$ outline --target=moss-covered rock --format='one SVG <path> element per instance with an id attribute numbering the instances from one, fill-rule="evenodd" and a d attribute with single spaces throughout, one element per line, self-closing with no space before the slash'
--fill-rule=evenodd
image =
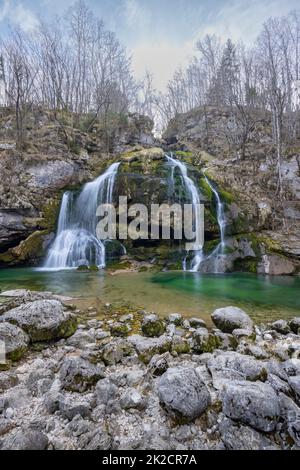
<path id="1" fill-rule="evenodd" d="M 38 342 L 54 340 L 71 336 L 77 330 L 77 319 L 73 314 L 64 311 L 63 305 L 58 300 L 50 300 L 38 300 L 21 305 L 5 313 L 2 318 L 6 321 L 18 326 L 27 333 L 30 338 L 31 342 Z"/>
<path id="2" fill-rule="evenodd" d="M 80 357 L 66 357 L 63 362 L 59 373 L 59 377 L 63 388 L 68 391 L 73 392 L 85 392 L 97 383 L 99 379 L 104 378 L 103 369 L 99 367 Z"/>
<path id="3" fill-rule="evenodd" d="M 125 259 L 127 260 L 108 261 L 107 266 L 108 269 L 113 271 L 118 270 L 128 270 L 132 268 L 133 266 L 133 264 L 131 260 L 129 260 Z"/>
<path id="4" fill-rule="evenodd" d="M 87 272 L 89 271 L 89 267 L 86 265 L 81 265 L 77 267 L 77 271 L 82 272 Z"/>
<path id="5" fill-rule="evenodd" d="M 254 274 L 258 273 L 258 268 L 259 260 L 256 258 L 248 258 L 242 259 L 244 258 L 239 258 L 234 261 L 233 268 L 233 270 L 237 272 L 248 272 Z"/>
<path id="6" fill-rule="evenodd" d="M 158 338 L 146 338 L 142 336 L 138 335 L 133 335 L 128 337 L 127 341 L 132 345 L 133 345 L 137 352 L 140 361 L 148 365 L 153 356 L 157 354 L 162 354 L 166 352 L 170 351 L 172 342 L 171 338 L 166 335 L 163 335 Z"/>
<path id="7" fill-rule="evenodd" d="M 126 323 L 121 323 L 117 322 L 117 323 L 112 324 L 110 328 L 111 334 L 114 336 L 122 337 L 127 336 L 130 330 L 130 329 Z"/>
<path id="8" fill-rule="evenodd" d="M 151 314 L 144 317 L 141 328 L 144 335 L 150 337 L 156 337 L 160 336 L 164 333 L 166 328 L 165 323 L 161 320 L 155 314 Z"/>
<path id="9" fill-rule="evenodd" d="M 60 190 L 60 192 L 58 192 L 57 196 L 49 199 L 47 201 L 43 206 L 41 211 L 43 215 L 42 221 L 41 224 L 42 228 L 46 229 L 49 231 L 55 231 L 56 226 L 58 218 L 61 200 L 63 194 Z"/>
<path id="10" fill-rule="evenodd" d="M 10 360 L 14 362 L 22 358 L 27 351 L 29 342 L 29 337 L 22 329 L 17 326 L 7 322 L 2 322 L 4 323 L 0 323 L 0 342 L 5 345 L 5 360 Z"/>
<path id="11" fill-rule="evenodd" d="M 98 266 L 94 265 L 92 265 L 88 267 L 89 271 L 94 272 L 98 272 L 99 270 Z"/>
<path id="12" fill-rule="evenodd" d="M 199 187 L 201 192 L 205 197 L 208 201 L 212 201 L 213 197 L 213 192 L 211 188 L 204 177 L 201 177 L 199 180 Z"/>
<path id="13" fill-rule="evenodd" d="M 217 309 L 212 313 L 211 318 L 214 323 L 222 332 L 227 333 L 231 333 L 237 329 L 244 329 L 251 330 L 253 327 L 253 322 L 246 312 L 239 308 L 232 306 Z"/>
<path id="14" fill-rule="evenodd" d="M 74 334 L 77 329 L 78 323 L 76 316 L 72 314 L 73 315 L 70 314 L 66 316 L 65 321 L 63 321 L 58 330 L 57 337 L 60 338 L 68 338 Z"/>
<path id="15" fill-rule="evenodd" d="M 190 344 L 187 339 L 180 337 L 182 336 L 174 335 L 172 341 L 171 352 L 174 352 L 178 354 L 189 354 L 191 349 Z"/>
<path id="16" fill-rule="evenodd" d="M 163 150 L 164 149 L 162 149 L 158 147 L 154 147 L 152 148 L 143 149 L 138 150 L 134 150 L 126 153 L 121 156 L 121 161 L 126 162 L 131 162 L 145 160 L 159 160 L 164 159 L 165 154 Z"/>
<path id="17" fill-rule="evenodd" d="M 221 345 L 221 341 L 219 337 L 211 333 L 205 328 L 199 328 L 194 332 L 193 337 L 193 350 L 198 353 L 211 353 Z"/>
<path id="18" fill-rule="evenodd" d="M 220 242 L 220 239 L 215 239 L 211 240 L 205 241 L 203 249 L 205 255 L 207 255 L 213 252 Z"/>
<path id="19" fill-rule="evenodd" d="M 46 240 L 48 234 L 48 230 L 43 230 L 41 231 L 35 231 L 17 246 L 12 248 L 5 252 L 0 254 L 0 264 L 20 265 L 28 263 L 32 264 L 36 264 L 42 257 L 44 253 L 44 244 Z"/>

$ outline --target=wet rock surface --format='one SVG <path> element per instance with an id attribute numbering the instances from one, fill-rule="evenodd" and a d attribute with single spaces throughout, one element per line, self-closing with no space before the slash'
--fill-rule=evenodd
<path id="1" fill-rule="evenodd" d="M 234 334 L 224 332 L 217 328 L 207 330 L 201 322 L 190 323 L 174 313 L 165 319 L 158 319 L 165 327 L 164 333 L 155 337 L 144 336 L 142 329 L 125 337 L 113 336 L 111 316 L 102 320 L 92 319 L 82 320 L 76 333 L 68 338 L 44 341 L 38 349 L 27 339 L 25 355 L 14 361 L 9 359 L 0 373 L 0 449 L 94 449 L 98 450 L 153 449 L 165 450 L 230 449 L 300 449 L 300 419 L 300 336 L 294 333 L 292 328 L 286 332 L 283 324 L 270 325 L 251 326 L 247 318 L 247 327 L 235 318 L 233 326 L 230 312 L 224 320 Z M 32 302 L 48 300 L 53 307 L 54 319 L 58 310 L 63 314 L 70 313 L 62 303 L 59 309 L 51 293 L 44 294 L 48 299 L 36 299 L 34 294 L 23 293 L 14 309 L 32 312 Z M 113 322 L 127 324 L 129 333 L 136 321 L 134 315 L 123 315 L 122 321 L 113 317 Z M 215 347 L 203 350 L 201 341 L 208 340 Z M 19 330 L 20 326 L 1 321 L 0 326 L 8 325 Z M 143 313 L 140 319 L 141 327 L 144 319 L 153 314 Z M 7 343 L 16 339 L 12 330 Z M 2 318 L 13 309 L 3 309 Z"/>

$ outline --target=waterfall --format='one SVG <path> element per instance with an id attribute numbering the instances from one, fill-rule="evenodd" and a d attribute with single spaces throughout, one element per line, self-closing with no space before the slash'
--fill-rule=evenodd
<path id="1" fill-rule="evenodd" d="M 221 265 L 222 265 L 224 261 L 225 235 L 226 225 L 226 221 L 224 207 L 219 194 L 217 190 L 204 173 L 205 180 L 215 197 L 217 205 L 217 220 L 220 232 L 220 242 L 216 248 L 207 256 L 204 255 L 203 250 L 196 251 L 190 265 L 190 271 L 195 272 L 199 271 L 201 267 L 205 264 L 204 268 L 210 268 L 210 266 L 213 273 L 225 272 Z M 179 161 L 174 158 L 167 155 L 166 157 L 171 167 L 171 172 L 170 176 L 172 189 L 174 192 L 175 184 L 175 170 L 177 167 L 182 179 L 183 185 L 190 197 L 192 205 L 194 206 L 201 203 L 200 193 L 196 185 L 188 175 L 186 165 L 182 162 Z M 200 224 L 201 223 L 196 214 L 195 227 L 196 231 L 201 229 Z M 187 271 L 187 256 L 185 256 L 183 260 L 183 269 Z M 198 210 L 194 213 L 198 214 Z"/>
<path id="2" fill-rule="evenodd" d="M 93 181 L 85 185 L 77 198 L 71 190 L 63 194 L 59 217 L 56 237 L 50 249 L 45 263 L 44 268 L 49 269 L 60 269 L 73 268 L 83 265 L 96 265 L 100 267 L 105 267 L 105 244 L 96 238 L 96 224 L 97 226 L 96 211 L 99 204 L 112 203 L 114 184 L 120 163 L 113 163 L 106 171 L 106 172 Z"/>
<path id="3" fill-rule="evenodd" d="M 220 232 L 220 242 L 211 254 L 207 257 L 208 259 L 213 258 L 214 260 L 214 273 L 224 272 L 220 270 L 220 259 L 221 261 L 223 256 L 224 258 L 225 239 L 226 221 L 224 209 L 224 205 L 221 200 L 218 192 L 216 189 L 207 177 L 204 171 L 204 177 L 206 182 L 212 191 L 216 199 L 217 205 L 217 220 Z"/>
<path id="4" fill-rule="evenodd" d="M 172 187 L 175 187 L 174 177 L 176 167 L 178 169 L 182 178 L 183 184 L 185 188 L 191 199 L 191 203 L 195 208 L 201 204 L 200 194 L 195 184 L 192 179 L 188 176 L 187 169 L 186 165 L 182 162 L 171 157 L 167 155 L 165 155 L 171 167 L 171 179 Z M 193 259 L 191 263 L 191 271 L 198 271 L 203 260 L 203 249 L 196 251 Z M 201 230 L 201 221 L 199 217 L 199 211 L 195 209 L 195 231 L 198 232 Z M 183 261 L 183 269 L 186 270 L 186 257 Z"/>
<path id="5" fill-rule="evenodd" d="M 66 229 L 67 228 L 68 214 L 68 210 L 70 202 L 71 197 L 71 193 L 68 191 L 63 194 L 58 222 L 57 232 L 60 233 Z"/>
<path id="6" fill-rule="evenodd" d="M 224 204 L 222 203 L 218 192 L 209 180 L 206 175 L 204 175 L 206 182 L 212 191 L 215 196 L 217 203 L 217 220 L 220 231 L 220 237 L 221 241 L 220 243 L 220 247 L 222 252 L 225 245 L 225 235 L 226 221 L 224 209 Z"/>

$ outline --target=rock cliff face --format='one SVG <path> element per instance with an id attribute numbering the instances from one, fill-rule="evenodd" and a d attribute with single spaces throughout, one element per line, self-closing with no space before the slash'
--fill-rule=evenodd
<path id="1" fill-rule="evenodd" d="M 202 108 L 178 117 L 170 123 L 159 149 L 152 135 L 152 122 L 146 118 L 134 115 L 113 121 L 105 130 L 98 122 L 88 132 L 72 127 L 66 116 L 64 124 L 51 114 L 43 112 L 29 120 L 26 139 L 26 148 L 21 152 L 16 150 L 12 142 L 14 121 L 8 111 L 2 113 L 0 142 L 0 265 L 39 264 L 54 236 L 62 193 L 68 189 L 79 189 L 84 182 L 92 180 L 106 169 L 113 161 L 121 161 L 115 184 L 115 195 L 127 195 L 129 204 L 140 203 L 145 204 L 170 202 L 170 169 L 166 164 L 165 151 L 173 151 L 175 157 L 186 164 L 190 175 L 199 188 L 201 200 L 205 205 L 205 238 L 204 255 L 211 253 L 220 241 L 220 232 L 217 220 L 216 197 L 204 177 L 203 170 L 217 190 L 224 205 L 226 220 L 226 240 L 225 255 L 222 259 L 220 271 L 247 271 L 266 274 L 297 274 L 300 270 L 300 144 L 284 148 L 282 168 L 283 174 L 284 193 L 281 199 L 277 196 L 276 151 L 272 143 L 270 118 L 258 116 L 253 117 L 253 125 L 241 152 L 243 130 L 239 121 L 226 109 Z M 144 240 L 126 240 L 125 245 L 129 254 L 140 261 L 154 261 L 159 268 L 181 269 L 184 247 L 179 242 Z M 177 193 L 183 201 L 186 196 L 179 176 L 175 182 Z M 202 271 L 213 272 L 213 258 L 209 257 L 201 266 Z"/>
<path id="2" fill-rule="evenodd" d="M 140 151 L 134 151 L 126 154 L 121 157 L 121 163 L 116 180 L 115 193 L 122 195 L 127 195 L 128 207 L 134 204 L 144 204 L 148 209 L 148 235 L 151 231 L 150 222 L 151 208 L 151 204 L 161 204 L 174 202 L 170 190 L 170 183 L 171 169 L 168 167 L 165 153 L 162 148 L 153 148 Z M 183 249 L 182 244 L 174 240 L 152 240 L 149 235 L 149 240 L 131 240 L 128 238 L 124 243 L 129 254 L 140 261 L 154 262 L 159 268 L 178 269 L 182 269 Z M 179 180 L 178 185 L 179 191 L 183 191 L 182 184 Z"/>
<path id="3" fill-rule="evenodd" d="M 182 155 L 193 155 L 193 165 L 201 169 L 206 169 L 206 173 L 215 184 L 224 203 L 227 222 L 227 253 L 225 270 L 249 270 L 253 272 L 272 274 L 291 274 L 299 271 L 300 251 L 300 135 L 293 144 L 284 146 L 282 158 L 283 197 L 279 199 L 277 187 L 276 151 L 271 138 L 271 119 L 267 116 L 253 116 L 253 127 L 248 136 L 242 153 L 241 146 L 243 129 L 238 119 L 234 119 L 228 109 L 218 110 L 208 107 L 195 109 L 189 113 L 180 115 L 172 121 L 163 137 L 169 150 L 183 150 Z M 214 198 L 207 192 L 208 199 L 214 204 Z M 215 234 L 211 232 L 208 238 L 215 239 Z"/>
<path id="4" fill-rule="evenodd" d="M 138 144 L 146 147 L 153 145 L 154 139 L 152 133 L 153 123 L 147 118 L 135 115 L 117 118 L 105 128 L 98 123 L 88 132 L 72 127 L 70 116 L 64 116 L 63 122 L 51 113 L 42 111 L 28 117 L 24 151 L 17 151 L 13 142 L 15 124 L 13 114 L 9 109 L 1 109 L 0 115 L 0 265 L 33 264 L 39 262 L 53 238 L 62 194 L 65 189 L 77 187 L 99 175 L 111 159 Z"/>

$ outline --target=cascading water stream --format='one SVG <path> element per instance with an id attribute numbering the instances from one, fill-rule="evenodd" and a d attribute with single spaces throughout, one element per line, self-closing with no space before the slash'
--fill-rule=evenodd
<path id="1" fill-rule="evenodd" d="M 204 177 L 207 184 L 210 188 L 214 195 L 216 199 L 217 205 L 217 220 L 220 232 L 220 242 L 214 250 L 210 255 L 208 255 L 207 259 L 214 258 L 214 272 L 219 274 L 220 270 L 219 263 L 221 257 L 224 256 L 225 240 L 226 221 L 224 209 L 224 205 L 221 200 L 218 192 L 205 174 L 204 170 Z"/>
<path id="2" fill-rule="evenodd" d="M 223 252 L 223 249 L 225 245 L 225 236 L 226 220 L 224 210 L 224 206 L 222 202 L 221 201 L 219 194 L 215 188 L 211 183 L 205 174 L 204 173 L 205 180 L 215 196 L 217 203 L 217 221 L 219 226 L 220 232 L 220 240 L 221 238 L 220 246 Z"/>
<path id="3" fill-rule="evenodd" d="M 96 238 L 96 228 L 97 222 L 96 213 L 98 205 L 108 203 L 112 203 L 114 183 L 120 163 L 114 163 L 105 172 L 92 182 L 86 184 L 77 198 L 73 192 L 68 191 L 63 196 L 58 223 L 57 234 L 55 239 L 50 249 L 43 269 L 60 269 L 73 268 L 83 265 L 96 265 L 100 267 L 105 267 L 105 244 Z"/>
<path id="4" fill-rule="evenodd" d="M 52 269 L 56 270 L 70 268 L 75 268 L 81 265 L 96 265 L 100 267 L 105 267 L 105 246 L 110 240 L 103 242 L 96 237 L 96 229 L 97 223 L 96 212 L 99 204 L 112 204 L 115 180 L 120 163 L 114 163 L 105 172 L 92 182 L 86 184 L 78 196 L 73 191 L 68 191 L 63 195 L 59 217 L 56 237 L 49 251 L 45 264 L 44 269 Z M 214 272 L 219 272 L 219 259 L 224 257 L 226 221 L 224 211 L 224 206 L 217 191 L 204 173 L 204 178 L 215 196 L 217 204 L 217 217 L 221 241 L 211 254 L 205 257 L 202 250 L 195 251 L 189 269 L 194 272 L 199 271 L 203 262 L 214 259 Z M 171 168 L 171 188 L 174 194 L 175 184 L 175 170 L 177 169 L 182 180 L 182 184 L 194 208 L 202 203 L 199 191 L 196 185 L 188 175 L 187 167 L 184 163 L 172 157 L 167 155 L 167 161 Z M 195 210 L 194 230 L 198 233 L 202 229 L 199 211 Z M 183 261 L 183 269 L 187 271 L 187 255 Z M 123 253 L 127 253 L 122 244 Z"/>
<path id="5" fill-rule="evenodd" d="M 192 179 L 188 176 L 187 169 L 186 165 L 182 162 L 171 157 L 167 155 L 165 155 L 171 167 L 171 180 L 173 188 L 175 187 L 174 177 L 175 173 L 175 169 L 178 168 L 182 178 L 184 186 L 191 199 L 191 203 L 194 208 L 201 204 L 200 194 L 195 184 Z M 203 250 L 196 250 L 191 264 L 191 268 L 190 270 L 195 272 L 198 271 L 203 260 Z M 195 230 L 197 234 L 201 229 L 201 220 L 199 216 L 199 211 L 195 210 Z M 186 270 L 186 257 L 183 261 L 183 269 Z"/>
<path id="6" fill-rule="evenodd" d="M 224 205 L 217 190 L 210 181 L 204 171 L 204 177 L 207 184 L 209 186 L 215 197 L 217 205 L 217 220 L 220 232 L 220 242 L 216 248 L 214 249 L 212 253 L 205 257 L 202 249 L 194 252 L 195 253 L 190 266 L 190 271 L 196 272 L 200 270 L 201 265 L 206 261 L 213 259 L 213 272 L 216 273 L 223 272 L 220 268 L 220 262 L 224 257 L 225 239 L 226 221 L 224 209 Z M 185 188 L 190 197 L 192 205 L 200 204 L 201 200 L 199 192 L 193 180 L 188 175 L 186 165 L 182 162 L 179 161 L 174 158 L 167 155 L 166 157 L 171 167 L 171 179 L 172 189 L 174 192 L 175 183 L 174 179 L 175 175 L 175 169 L 178 168 Z M 195 230 L 197 231 L 201 230 L 200 222 L 201 222 L 197 216 L 198 211 L 195 211 L 196 216 L 195 221 Z M 183 269 L 187 271 L 187 256 L 184 257 L 183 264 Z"/>

